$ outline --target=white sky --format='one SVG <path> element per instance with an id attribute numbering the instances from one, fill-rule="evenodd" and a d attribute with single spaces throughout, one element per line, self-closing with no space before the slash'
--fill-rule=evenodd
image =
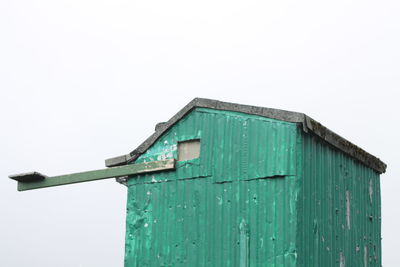
<path id="1" fill-rule="evenodd" d="M 151 134 L 156 123 L 167 120 L 195 96 L 303 112 L 388 163 L 388 172 L 382 176 L 383 246 L 383 266 L 399 266 L 398 245 L 400 166 L 398 156 L 400 145 L 399 107 L 400 93 L 400 1 L 348 1 L 292 1 L 220 0 L 190 1 L 176 0 L 100 1 L 70 0 L 44 1 L 0 0 L 0 6 L 0 163 L 0 266 L 62 267 L 81 266 L 98 267 L 123 266 L 124 246 L 126 188 L 112 180 L 18 193 L 14 182 L 6 177 L 11 174 L 35 170 L 51 175 L 103 168 L 104 159 L 129 152 Z"/>

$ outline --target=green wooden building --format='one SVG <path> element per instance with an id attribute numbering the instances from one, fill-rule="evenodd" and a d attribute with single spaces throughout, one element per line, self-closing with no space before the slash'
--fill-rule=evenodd
<path id="1" fill-rule="evenodd" d="M 114 177 L 128 188 L 125 253 L 125 267 L 144 266 L 235 266 L 239 267 L 258 266 L 338 267 L 381 266 L 381 229 L 380 174 L 385 172 L 386 164 L 328 129 L 304 114 L 280 110 L 229 103 L 214 100 L 195 98 L 167 122 L 158 124 L 154 133 L 131 153 L 106 160 L 107 169 L 56 177 L 47 177 L 38 173 L 16 175 L 11 177 L 19 181 L 19 189 L 24 190 L 69 183 Z"/>

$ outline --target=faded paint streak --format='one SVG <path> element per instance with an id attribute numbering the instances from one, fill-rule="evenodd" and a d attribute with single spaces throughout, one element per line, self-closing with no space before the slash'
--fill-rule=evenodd
<path id="1" fill-rule="evenodd" d="M 343 253 L 342 251 L 340 254 L 340 265 L 338 266 L 343 267 L 347 266 L 346 265 L 346 258 L 344 254 Z"/>
<path id="2" fill-rule="evenodd" d="M 373 201 L 373 183 L 372 179 L 370 179 L 369 186 L 369 194 L 370 202 L 372 205 Z"/>
<path id="3" fill-rule="evenodd" d="M 368 263 L 368 248 L 365 244 L 364 249 L 364 267 L 367 267 Z"/>
<path id="4" fill-rule="evenodd" d="M 248 227 L 244 219 L 243 218 L 239 225 L 240 237 L 240 267 L 248 267 L 249 265 L 249 238 Z"/>
<path id="5" fill-rule="evenodd" d="M 350 231 L 351 227 L 351 198 L 350 191 L 347 190 L 346 193 L 346 217 L 347 227 Z"/>

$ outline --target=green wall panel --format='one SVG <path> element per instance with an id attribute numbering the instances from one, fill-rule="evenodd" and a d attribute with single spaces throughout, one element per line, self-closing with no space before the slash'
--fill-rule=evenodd
<path id="1" fill-rule="evenodd" d="M 200 139 L 201 145 L 200 159 L 178 162 L 175 171 L 138 175 L 131 177 L 128 182 L 128 190 L 125 267 L 142 266 L 295 266 L 297 257 L 295 245 L 296 229 L 296 201 L 299 185 L 296 176 L 296 125 L 234 112 L 225 112 L 199 108 L 193 111 L 175 125 L 166 133 L 145 153 L 136 162 L 159 160 L 169 158 L 177 158 L 177 142 L 189 139 Z"/>
<path id="2" fill-rule="evenodd" d="M 125 266 L 261 266 L 295 266 L 296 262 L 295 235 L 296 236 L 295 204 L 292 200 L 295 194 L 292 189 L 295 182 L 294 177 L 273 179 L 259 179 L 248 181 L 238 181 L 227 183 L 214 183 L 211 178 L 180 180 L 151 184 L 137 184 L 129 187 Z"/>
<path id="3" fill-rule="evenodd" d="M 211 158 L 212 162 L 215 181 L 221 182 L 228 181 L 254 179 L 279 175 L 295 175 L 296 171 L 296 158 L 295 154 L 296 142 L 296 124 L 288 123 L 256 116 L 232 112 L 228 112 L 200 109 L 199 112 L 206 113 L 209 121 L 208 128 L 210 141 L 208 142 L 213 153 Z"/>
<path id="4" fill-rule="evenodd" d="M 372 266 L 381 267 L 381 243 L 380 186 L 379 175 L 374 171 L 368 168 L 341 152 L 328 146 L 315 137 L 302 133 L 303 151 L 302 177 L 301 197 L 298 203 L 298 234 L 299 266 L 338 266 L 342 267 L 349 266 Z"/>

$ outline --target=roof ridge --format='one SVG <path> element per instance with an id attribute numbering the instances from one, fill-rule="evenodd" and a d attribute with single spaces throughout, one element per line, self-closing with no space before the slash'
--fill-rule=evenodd
<path id="1" fill-rule="evenodd" d="M 128 154 L 108 159 L 105 162 L 107 167 L 116 166 L 126 164 L 135 160 L 149 148 L 161 135 L 192 110 L 199 107 L 219 110 L 232 111 L 260 116 L 283 121 L 301 124 L 303 132 L 311 133 L 338 149 L 358 160 L 367 166 L 380 173 L 385 173 L 387 165 L 376 157 L 370 154 L 356 145 L 332 131 L 315 120 L 303 113 L 263 107 L 224 102 L 212 99 L 200 98 L 195 98 L 190 102 L 171 118 L 167 122 L 157 124 L 155 132 L 134 150 Z"/>

